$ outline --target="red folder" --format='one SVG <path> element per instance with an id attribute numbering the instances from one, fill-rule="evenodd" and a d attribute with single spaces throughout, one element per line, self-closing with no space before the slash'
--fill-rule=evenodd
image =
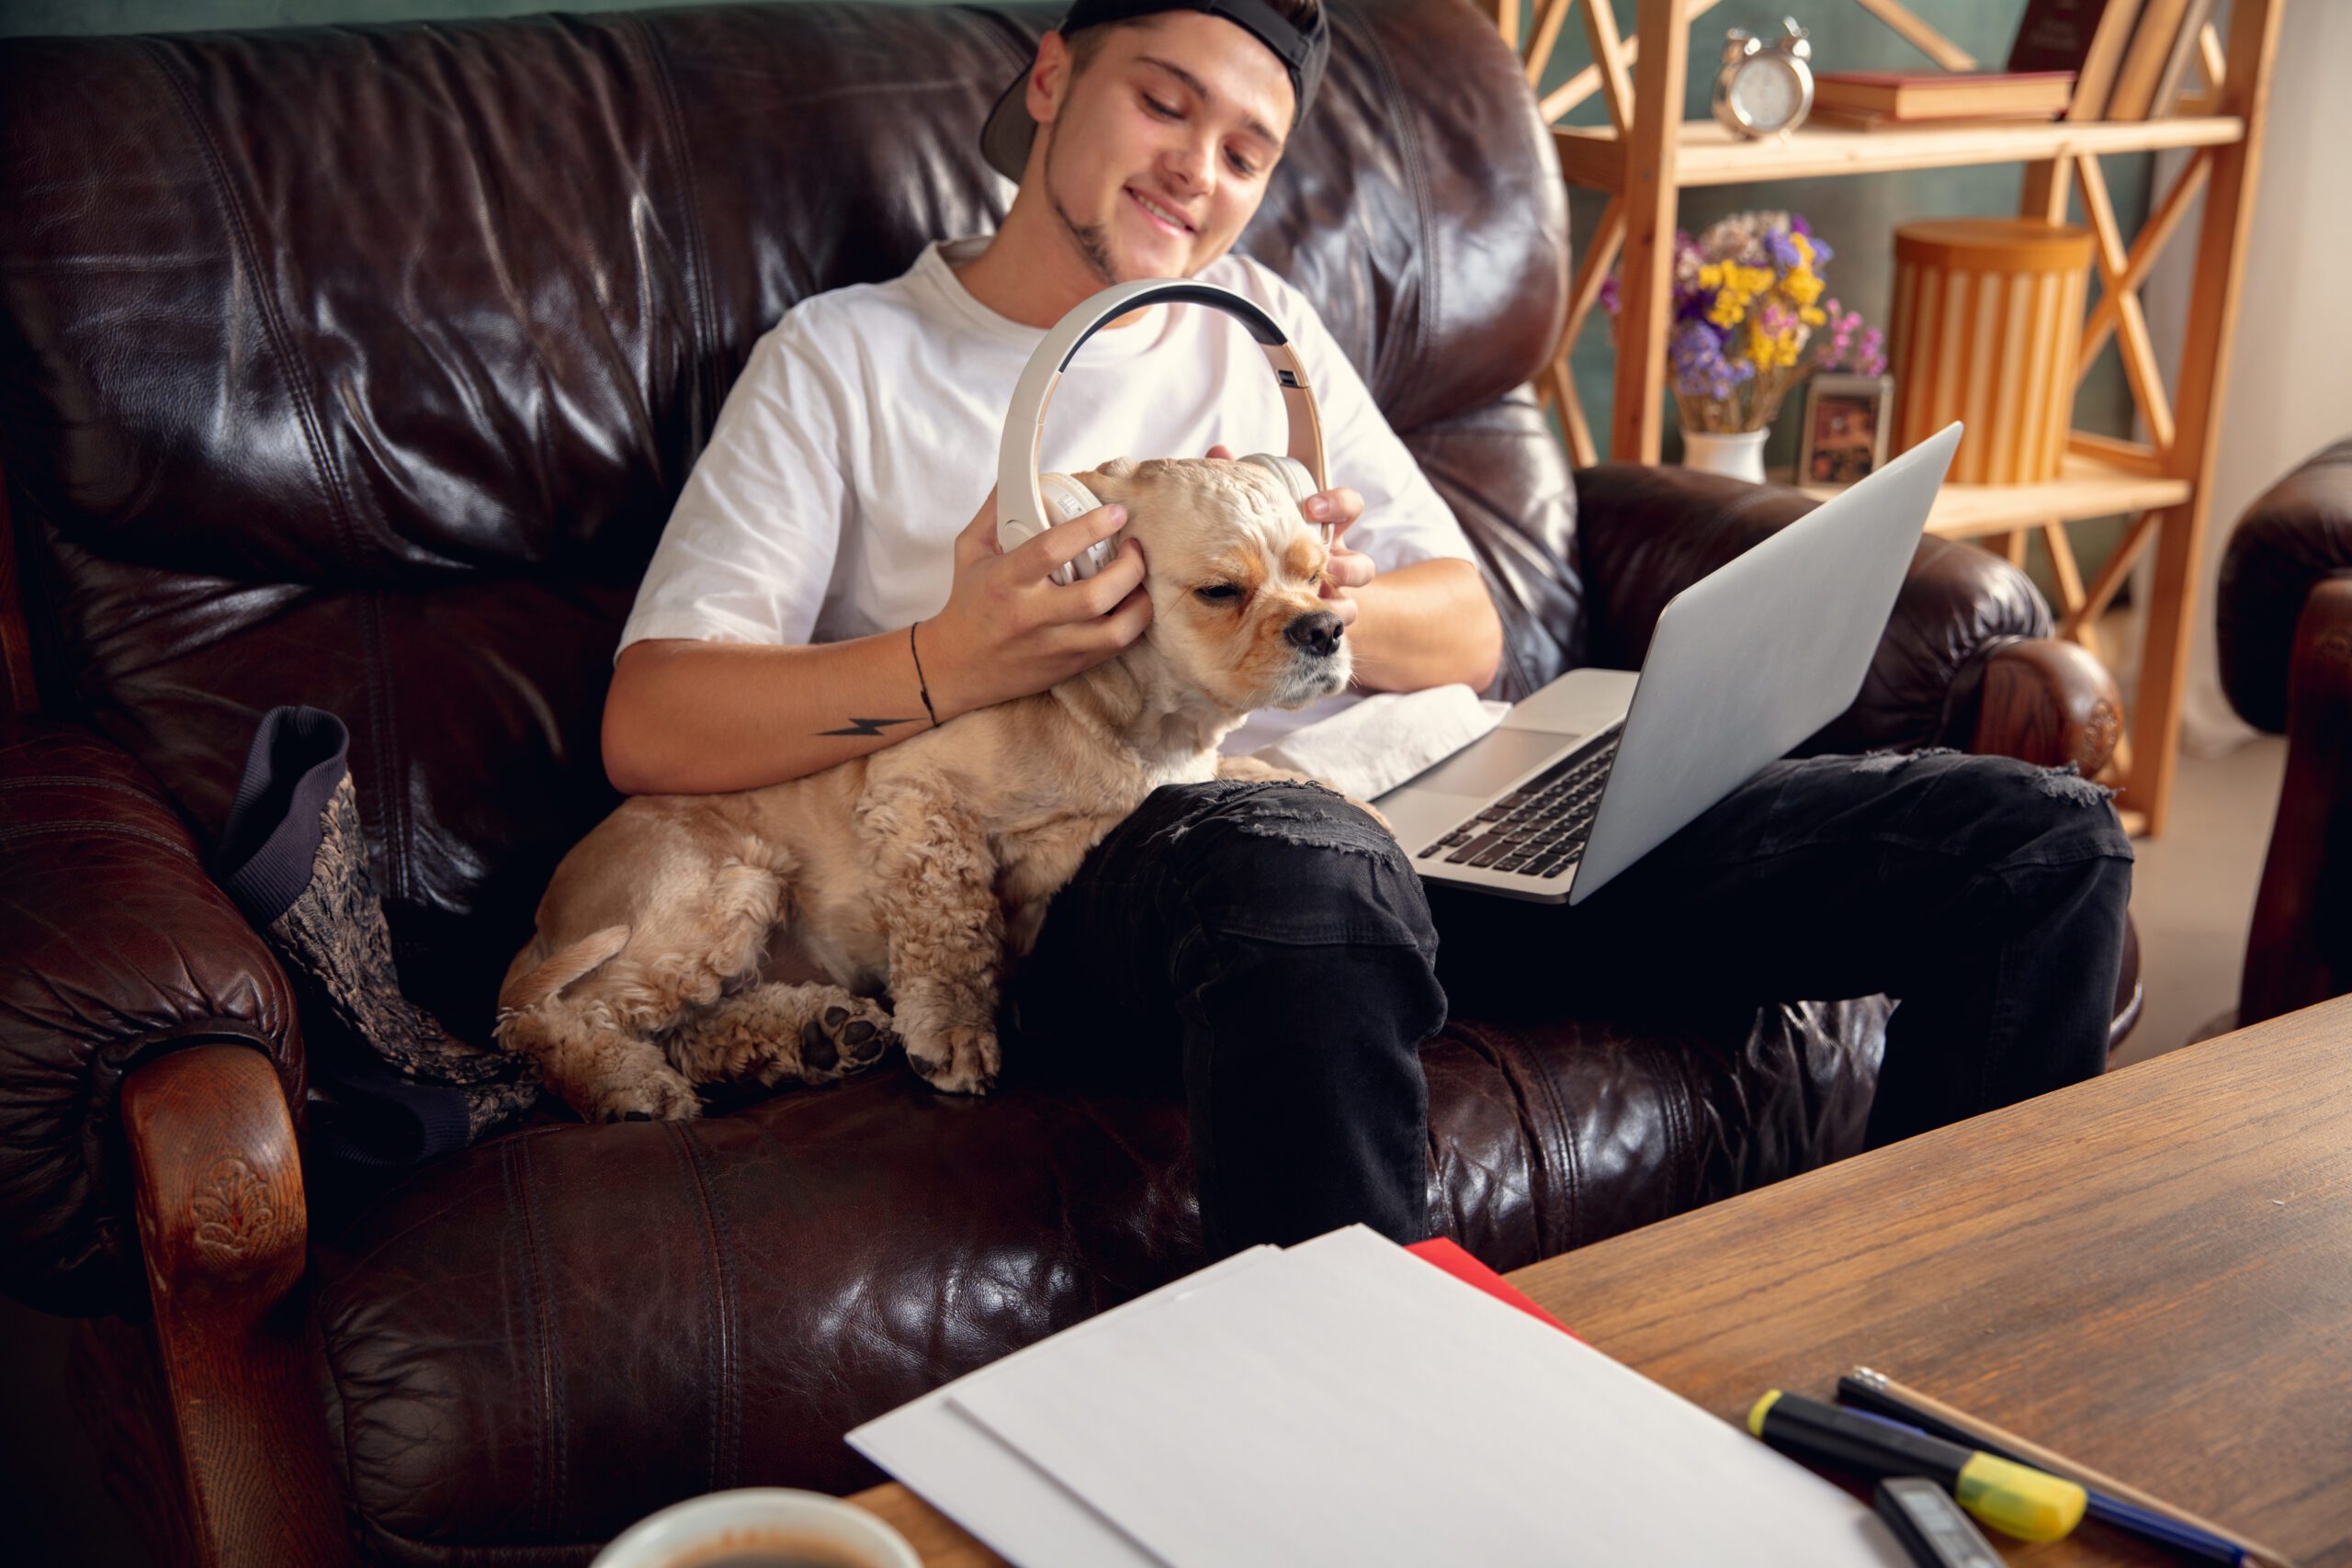
<path id="1" fill-rule="evenodd" d="M 1581 1342 L 1580 1337 L 1449 1238 L 1435 1237 L 1408 1246 L 1406 1249 L 1438 1269 L 1533 1316 Z"/>

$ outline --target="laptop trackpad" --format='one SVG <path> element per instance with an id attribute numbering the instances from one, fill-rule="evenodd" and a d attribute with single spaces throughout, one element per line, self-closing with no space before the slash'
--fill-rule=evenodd
<path id="1" fill-rule="evenodd" d="M 1556 733 L 1499 728 L 1405 783 L 1398 789 L 1429 790 L 1483 798 L 1490 796 L 1547 760 L 1566 753 L 1579 738 Z"/>

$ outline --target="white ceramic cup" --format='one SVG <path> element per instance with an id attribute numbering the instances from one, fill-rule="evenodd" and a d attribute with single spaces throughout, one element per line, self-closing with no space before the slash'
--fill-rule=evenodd
<path id="1" fill-rule="evenodd" d="M 833 1496 L 808 1491 L 775 1488 L 748 1488 L 711 1494 L 673 1505 L 631 1526 L 599 1552 L 590 1568 L 689 1568 L 725 1556 L 729 1548 L 749 1555 L 774 1542 L 792 1542 L 831 1553 L 862 1568 L 923 1568 L 916 1552 L 899 1533 L 874 1515 Z"/>

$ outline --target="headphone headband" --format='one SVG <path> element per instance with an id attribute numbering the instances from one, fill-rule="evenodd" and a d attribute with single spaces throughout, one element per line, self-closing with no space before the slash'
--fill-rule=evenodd
<path id="1" fill-rule="evenodd" d="M 1001 445 L 997 496 L 999 540 L 1029 536 L 1059 520 L 1046 506 L 1039 484 L 1038 453 L 1046 413 L 1061 376 L 1084 343 L 1109 322 L 1134 310 L 1159 303 L 1191 303 L 1216 309 L 1241 322 L 1265 354 L 1282 389 L 1288 421 L 1287 455 L 1306 466 L 1317 491 L 1329 488 L 1323 436 L 1313 394 L 1303 365 L 1281 325 L 1259 305 L 1230 289 L 1190 280 L 1148 279 L 1113 286 L 1082 301 L 1051 328 L 1032 355 L 1016 386 Z"/>
<path id="2" fill-rule="evenodd" d="M 1261 346 L 1285 346 L 1288 339 L 1279 325 L 1252 301 L 1230 290 L 1215 286 L 1186 281 L 1145 280 L 1107 288 L 1083 302 L 1057 324 L 1047 343 L 1076 322 L 1078 330 L 1067 351 L 1056 358 L 1056 373 L 1065 371 L 1080 347 L 1110 321 L 1136 310 L 1159 303 L 1196 303 L 1223 310 L 1240 321 Z M 1094 307 L 1106 307 L 1098 313 Z"/>

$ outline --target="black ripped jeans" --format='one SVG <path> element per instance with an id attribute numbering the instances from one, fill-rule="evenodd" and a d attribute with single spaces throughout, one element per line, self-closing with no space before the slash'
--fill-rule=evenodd
<path id="1" fill-rule="evenodd" d="M 1261 1241 L 1288 1243 L 1355 1221 L 1403 1241 L 1429 1235 L 1427 1106 L 1418 1047 L 1442 1026 L 1449 999 L 1466 1011 L 1637 1010 L 1889 993 L 1898 998 L 1867 1134 L 1873 1145 L 2054 1089 L 2101 1071 L 2120 964 L 2132 851 L 2103 794 L 2077 779 L 2007 759 L 1930 752 L 1775 762 L 1579 907 L 1532 905 L 1424 886 L 1394 840 L 1338 795 L 1312 785 L 1226 782 L 1160 789 L 1096 848 L 1051 906 L 1035 953 L 1016 969 L 1008 995 L 1008 1072 L 1181 1081 L 1188 1107 L 1206 1239 L 1217 1256 Z"/>

